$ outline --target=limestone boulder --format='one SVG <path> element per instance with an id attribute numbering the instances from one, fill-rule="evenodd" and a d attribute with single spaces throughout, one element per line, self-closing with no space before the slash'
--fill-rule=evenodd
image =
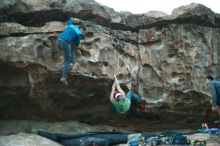
<path id="1" fill-rule="evenodd" d="M 146 111 L 132 111 L 125 116 L 125 121 L 134 116 L 136 121 L 139 125 L 158 121 L 162 126 L 174 121 L 186 127 L 191 124 L 191 128 L 200 121 L 203 112 L 210 108 L 208 92 L 203 80 L 206 75 L 219 76 L 219 64 L 220 32 L 219 28 L 220 16 L 201 4 L 192 4 L 175 9 L 171 15 L 155 12 L 135 15 L 127 12 L 119 13 L 110 8 L 99 4 L 94 1 L 65 0 L 61 1 L 56 0 L 38 1 L 15 0 L 9 1 L 3 0 L 0 9 L 0 93 L 0 119 L 23 119 L 46 120 L 76 120 L 92 124 L 98 124 L 102 123 L 113 125 L 124 126 L 116 122 L 118 117 L 122 122 L 124 117 L 111 112 L 111 106 L 109 99 L 114 73 L 118 78 L 123 88 L 127 92 L 133 82 L 137 80 L 136 75 L 140 69 L 140 84 L 139 93 L 146 99 L 148 108 Z M 78 65 L 75 70 L 71 70 L 68 77 L 69 87 L 63 86 L 60 82 L 61 74 L 59 70 L 63 64 L 62 52 L 56 46 L 58 33 L 63 30 L 69 17 L 80 18 L 87 28 L 87 31 L 79 49 L 75 50 L 75 61 Z M 213 120 L 213 114 L 206 121 Z"/>

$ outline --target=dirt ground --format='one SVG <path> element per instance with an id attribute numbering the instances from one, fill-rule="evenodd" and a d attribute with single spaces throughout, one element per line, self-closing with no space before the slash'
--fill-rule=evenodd
<path id="1" fill-rule="evenodd" d="M 189 133 L 187 134 L 186 135 L 187 137 L 191 142 L 192 145 L 195 140 L 204 141 L 206 142 L 206 146 L 220 146 L 220 135 L 210 135 L 206 133 L 205 134 L 199 133 L 195 133 L 196 129 L 191 129 L 188 127 L 189 129 L 185 128 L 181 129 L 181 126 L 177 127 L 178 126 L 174 123 L 170 123 L 170 125 L 160 125 L 163 129 L 156 128 L 157 124 L 159 123 L 154 123 L 138 124 L 136 120 L 135 123 L 136 124 L 132 124 L 132 119 L 130 124 L 134 126 L 130 127 L 125 127 L 121 121 L 115 124 L 116 127 L 112 127 L 104 125 L 93 126 L 77 122 L 76 121 L 62 122 L 51 123 L 47 122 L 31 121 L 18 120 L 14 121 L 0 121 L 0 136 L 4 136 L 5 140 L 9 140 L 8 143 L 11 142 L 10 136 L 18 137 L 19 139 L 16 140 L 12 139 L 15 141 L 18 141 L 22 143 L 22 134 L 20 133 L 25 133 L 25 138 L 24 136 L 23 140 L 27 137 L 32 137 L 30 138 L 34 141 L 31 142 L 38 141 L 39 137 L 35 140 L 35 135 L 37 131 L 41 130 L 53 133 L 68 134 L 72 135 L 77 134 L 98 131 L 113 131 L 117 129 L 119 131 L 126 131 L 127 128 L 131 131 L 142 132 L 146 132 L 159 133 L 166 130 L 172 130 L 183 133 Z M 127 144 L 122 144 L 119 146 L 127 146 Z M 177 129 L 168 129 L 173 126 L 173 127 Z M 4 146 L 9 146 L 7 145 L 1 145 Z M 38 145 L 41 146 L 45 146 L 43 145 Z M 193 125 L 191 126 L 195 126 L 197 125 Z M 192 134 L 188 134 L 190 133 L 194 133 Z M 30 145 L 26 145 L 24 146 L 28 146 Z M 157 129 L 156 131 L 154 130 Z"/>

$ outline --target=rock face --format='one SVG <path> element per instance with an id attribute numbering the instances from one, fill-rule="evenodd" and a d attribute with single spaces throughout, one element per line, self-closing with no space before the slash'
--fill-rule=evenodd
<path id="1" fill-rule="evenodd" d="M 128 118 L 111 112 L 111 106 L 109 102 L 113 74 L 116 74 L 122 84 L 123 88 L 127 91 L 135 78 L 139 64 L 141 72 L 140 94 L 147 100 L 151 110 L 143 112 L 132 112 L 131 116 L 136 118 L 140 125 L 147 122 L 151 123 L 156 120 L 160 123 L 169 123 L 174 121 L 186 125 L 198 123 L 203 111 L 209 108 L 208 103 L 209 97 L 202 92 L 208 92 L 202 81 L 206 75 L 219 75 L 220 21 L 220 16 L 204 6 L 199 4 L 192 4 L 175 9 L 171 15 L 167 15 L 162 12 L 153 12 L 136 15 L 128 13 L 119 13 L 92 0 L 28 0 L 14 0 L 10 1 L 2 0 L 0 8 L 0 104 L 1 119 L 61 120 L 76 120 L 93 124 L 106 124 L 124 126 L 130 125 L 117 123 Z M 76 17 L 81 19 L 87 28 L 87 32 L 79 50 L 75 50 L 75 61 L 78 65 L 77 69 L 70 72 L 68 79 L 70 86 L 65 88 L 59 81 L 61 74 L 53 70 L 59 68 L 63 63 L 61 52 L 56 46 L 57 36 L 51 33 L 60 32 L 65 28 L 65 21 L 70 17 Z"/>

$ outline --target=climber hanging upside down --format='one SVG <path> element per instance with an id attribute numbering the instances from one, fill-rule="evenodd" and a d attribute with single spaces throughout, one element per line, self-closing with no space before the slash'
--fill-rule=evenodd
<path id="1" fill-rule="evenodd" d="M 138 102 L 136 103 L 144 102 L 145 105 L 146 103 L 146 101 L 142 98 L 144 97 L 140 96 L 138 92 L 139 88 L 138 84 L 134 83 L 131 86 L 130 90 L 126 95 L 125 93 L 121 88 L 119 82 L 116 77 L 115 75 L 114 78 L 114 82 L 112 86 L 112 90 L 110 96 L 110 100 L 113 105 L 114 109 L 119 113 L 124 113 L 128 111 L 130 108 L 132 100 L 133 101 Z M 139 80 L 139 74 L 138 77 L 135 79 Z"/>

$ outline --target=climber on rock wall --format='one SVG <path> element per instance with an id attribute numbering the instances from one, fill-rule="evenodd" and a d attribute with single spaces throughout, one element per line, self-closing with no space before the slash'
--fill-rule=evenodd
<path id="1" fill-rule="evenodd" d="M 139 88 L 139 77 L 140 79 L 139 72 L 140 70 L 138 69 L 137 77 L 136 78 L 136 82 L 132 83 L 131 87 L 128 93 L 126 95 L 125 93 L 120 86 L 118 79 L 114 75 L 114 82 L 112 86 L 112 90 L 110 96 L 110 100 L 113 105 L 114 108 L 116 112 L 121 113 L 126 113 L 130 108 L 132 100 L 138 103 L 145 101 L 145 105 L 146 103 L 146 102 L 143 98 L 138 92 Z"/>
<path id="2" fill-rule="evenodd" d="M 62 33 L 59 34 L 58 38 L 57 47 L 62 51 L 64 58 L 64 63 L 62 77 L 60 80 L 64 85 L 68 86 L 67 77 L 68 73 L 71 68 L 73 68 L 74 62 L 74 51 L 72 45 L 73 43 L 74 49 L 80 46 L 80 41 L 83 37 L 84 32 L 85 34 L 86 28 L 84 25 L 81 25 L 77 27 L 73 24 L 76 23 L 80 23 L 81 21 L 80 19 L 74 18 L 70 18 L 67 22 L 67 26 Z"/>

